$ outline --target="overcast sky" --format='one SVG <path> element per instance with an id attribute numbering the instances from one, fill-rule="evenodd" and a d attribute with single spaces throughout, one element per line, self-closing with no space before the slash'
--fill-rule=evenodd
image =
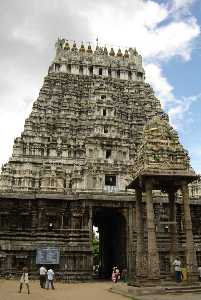
<path id="1" fill-rule="evenodd" d="M 36 100 L 49 66 L 55 55 L 54 45 L 58 37 L 64 37 L 69 40 L 81 41 L 95 43 L 97 37 L 102 45 L 114 45 L 124 47 L 134 46 L 143 57 L 147 81 L 151 83 L 164 108 L 169 114 L 172 125 L 178 130 L 181 141 L 190 153 L 193 168 L 201 174 L 201 53 L 200 29 L 201 21 L 201 0 L 193 0 L 87 0 L 0 0 L 0 7 L 0 105 L 0 138 L 1 142 L 0 153 L 0 164 L 5 163 L 11 155 L 14 138 L 20 135 L 23 129 L 24 122 L 30 113 L 33 101 Z"/>

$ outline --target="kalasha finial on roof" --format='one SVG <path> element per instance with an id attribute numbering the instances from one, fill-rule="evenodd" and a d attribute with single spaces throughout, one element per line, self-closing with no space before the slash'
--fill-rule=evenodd
<path id="1" fill-rule="evenodd" d="M 85 48 L 83 42 L 82 42 L 80 47 L 79 52 L 83 52 L 84 53 L 85 52 Z"/>
<path id="2" fill-rule="evenodd" d="M 108 51 L 106 45 L 104 48 L 104 54 L 107 55 L 108 55 Z"/>
<path id="3" fill-rule="evenodd" d="M 122 53 L 120 48 L 119 48 L 117 53 L 117 57 L 122 57 Z"/>
<path id="4" fill-rule="evenodd" d="M 70 47 L 67 39 L 64 44 L 64 50 L 70 50 Z"/>
<path id="5" fill-rule="evenodd" d="M 113 48 L 111 48 L 109 55 L 111 56 L 115 56 L 115 53 Z"/>
<path id="6" fill-rule="evenodd" d="M 124 54 L 124 58 L 129 58 L 129 54 L 127 49 L 126 49 Z"/>
<path id="7" fill-rule="evenodd" d="M 136 49 L 135 47 L 134 49 L 134 55 L 136 55 L 137 57 L 138 53 Z"/>
<path id="8" fill-rule="evenodd" d="M 92 53 L 93 52 L 91 47 L 90 42 L 88 46 L 88 47 L 86 51 L 88 52 L 86 53 Z"/>
<path id="9" fill-rule="evenodd" d="M 96 50 L 100 49 L 99 48 L 99 44 L 98 43 L 99 41 L 97 36 L 96 41 Z"/>
<path id="10" fill-rule="evenodd" d="M 72 46 L 71 51 L 77 51 L 78 50 L 76 44 L 74 40 L 73 47 Z"/>

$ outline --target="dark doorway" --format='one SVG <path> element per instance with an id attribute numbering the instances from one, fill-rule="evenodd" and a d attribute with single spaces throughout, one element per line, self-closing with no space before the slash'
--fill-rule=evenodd
<path id="1" fill-rule="evenodd" d="M 127 268 L 127 238 L 126 221 L 120 209 L 112 208 L 94 208 L 93 215 L 93 225 L 98 228 L 99 238 L 99 274 L 100 278 L 111 278 L 112 268 L 116 265 L 121 271 L 123 268 Z"/>

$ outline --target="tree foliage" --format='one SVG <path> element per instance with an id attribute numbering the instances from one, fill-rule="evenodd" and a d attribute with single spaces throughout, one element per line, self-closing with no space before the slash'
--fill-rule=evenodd
<path id="1" fill-rule="evenodd" d="M 94 258 L 99 256 L 99 239 L 96 235 L 94 231 L 93 233 L 92 244 L 92 251 Z"/>

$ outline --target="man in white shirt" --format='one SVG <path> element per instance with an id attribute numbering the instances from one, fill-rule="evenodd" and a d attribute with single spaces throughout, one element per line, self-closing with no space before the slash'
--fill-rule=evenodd
<path id="1" fill-rule="evenodd" d="M 175 269 L 175 276 L 176 282 L 180 282 L 181 280 L 181 262 L 179 258 L 176 258 L 173 263 L 173 265 Z"/>
<path id="2" fill-rule="evenodd" d="M 47 283 L 47 288 L 48 290 L 51 284 L 51 288 L 54 289 L 55 289 L 54 286 L 53 282 L 54 280 L 54 271 L 50 268 L 51 269 L 48 269 L 47 273 L 47 277 L 48 285 Z"/>
<path id="3" fill-rule="evenodd" d="M 41 288 L 45 288 L 46 279 L 47 273 L 47 271 L 45 267 L 43 266 L 41 266 L 39 270 L 40 274 L 40 284 Z"/>

